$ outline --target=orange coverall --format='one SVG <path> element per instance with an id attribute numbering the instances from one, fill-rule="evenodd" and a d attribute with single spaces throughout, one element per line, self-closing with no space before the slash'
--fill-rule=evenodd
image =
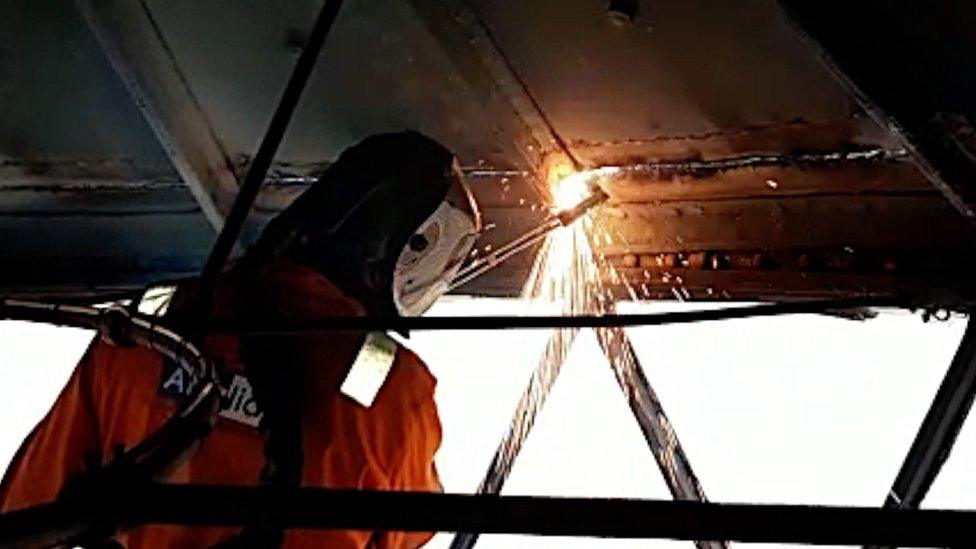
<path id="1" fill-rule="evenodd" d="M 304 455 L 303 486 L 358 489 L 441 491 L 433 459 L 442 435 L 433 397 L 435 381 L 417 355 L 400 346 L 392 370 L 369 409 L 338 392 L 365 336 L 346 333 L 323 333 L 294 337 L 293 356 L 299 357 L 300 385 Z M 156 354 L 142 348 L 121 348 L 97 341 L 92 344 L 50 412 L 26 440 L 6 473 L 0 493 L 0 509 L 7 511 L 54 500 L 69 477 L 82 471 L 89 455 L 108 463 L 116 445 L 134 446 L 167 419 L 176 405 L 172 394 L 181 390 L 181 377 Z M 255 427 L 257 407 L 238 377 L 244 374 L 239 355 L 240 341 L 232 336 L 210 336 L 204 345 L 221 370 L 225 389 L 220 420 L 195 454 L 172 473 L 167 482 L 256 485 L 264 460 L 262 436 Z M 270 269 L 255 294 L 245 296 L 247 313 L 241 313 L 240 294 L 235 294 L 232 272 L 224 276 L 216 292 L 215 315 L 243 318 L 252 313 L 267 319 L 311 320 L 329 316 L 364 315 L 364 309 L 315 271 L 293 263 L 279 262 Z M 283 548 L 326 547 L 340 549 L 420 547 L 431 537 L 430 533 L 288 530 Z M 236 528 L 150 525 L 128 530 L 118 540 L 128 547 L 207 547 L 236 533 Z"/>

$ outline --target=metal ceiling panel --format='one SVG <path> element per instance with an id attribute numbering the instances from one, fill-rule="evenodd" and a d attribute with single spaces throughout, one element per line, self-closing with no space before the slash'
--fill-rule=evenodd
<path id="1" fill-rule="evenodd" d="M 451 146 L 466 163 L 475 164 L 480 160 L 499 165 L 511 154 L 510 143 L 492 137 L 490 114 L 482 110 L 424 25 L 402 0 L 352 0 L 346 3 L 325 48 L 279 155 L 280 161 L 300 163 L 335 159 L 344 148 L 374 133 L 415 128 Z M 190 84 L 216 128 L 218 135 L 232 155 L 250 155 L 254 151 L 319 7 L 317 2 L 294 0 L 272 3 L 223 0 L 208 2 L 150 0 L 149 5 Z"/>
<path id="2" fill-rule="evenodd" d="M 44 170 L 47 161 L 76 160 L 95 162 L 107 159 L 125 160 L 137 165 L 168 166 L 168 160 L 112 70 L 99 46 L 76 11 L 66 3 L 50 0 L 10 0 L 0 3 L 0 162 L 16 161 L 29 163 L 32 171 Z"/>
<path id="3" fill-rule="evenodd" d="M 244 234 L 248 241 L 347 146 L 373 133 L 414 128 L 430 134 L 458 152 L 464 165 L 488 172 L 471 180 L 492 229 L 478 246 L 495 248 L 540 222 L 547 210 L 534 185 L 550 158 L 566 153 L 585 166 L 676 162 L 675 166 L 632 174 L 607 187 L 612 197 L 603 217 L 623 238 L 598 250 L 639 279 L 641 262 L 658 255 L 723 257 L 757 253 L 792 259 L 775 274 L 710 272 L 693 276 L 723 282 L 737 298 L 817 294 L 813 267 L 794 258 L 829 256 L 849 247 L 868 256 L 852 284 L 828 283 L 834 288 L 897 288 L 891 277 L 933 275 L 976 244 L 954 235 L 957 219 L 911 164 L 898 160 L 895 141 L 860 112 L 768 1 L 646 0 L 632 22 L 616 26 L 606 14 L 607 3 L 594 0 L 544 0 L 516 3 L 493 0 L 349 0 L 342 10 Z M 118 52 L 140 73 L 136 83 L 160 87 L 142 96 L 112 64 L 82 17 L 54 0 L 13 0 L 0 7 L 0 162 L 0 236 L 17 243 L 0 247 L 0 256 L 13 263 L 43 256 L 49 269 L 93 281 L 125 281 L 134 286 L 155 275 L 192 272 L 212 241 L 213 231 L 233 194 L 233 174 L 223 173 L 215 187 L 213 169 L 244 173 L 321 3 L 316 0 L 275 2 L 139 0 L 136 9 L 120 10 L 118 1 L 86 0 L 116 25 L 135 15 L 155 43 L 143 52 L 133 25 Z M 465 287 L 464 292 L 516 295 L 530 266 L 531 251 Z M 880 149 L 881 161 L 797 163 L 796 154 L 837 154 Z M 7 286 L 23 292 L 44 291 L 42 277 L 12 280 Z M 911 263 L 911 255 L 937 258 L 903 273 L 884 265 Z M 759 167 L 735 159 L 770 154 L 774 164 Z M 206 145 L 216 153 L 194 158 L 195 143 Z M 701 168 L 702 161 L 731 162 L 721 169 Z M 107 264 L 121 266 L 123 274 L 109 277 Z M 214 203 L 193 209 L 208 193 Z M 856 276 L 854 272 L 830 272 L 831 277 Z M 663 277 L 668 266 L 650 265 Z"/>
<path id="4" fill-rule="evenodd" d="M 514 3 L 495 0 L 479 0 L 473 4 L 556 129 L 576 149 L 602 144 L 707 134 L 751 127 L 790 123 L 799 119 L 811 122 L 843 121 L 855 112 L 851 101 L 781 19 L 773 3 L 762 0 L 700 0 L 643 2 L 634 23 L 622 26 L 613 24 L 607 13 L 607 3 L 593 0 L 547 0 Z"/>

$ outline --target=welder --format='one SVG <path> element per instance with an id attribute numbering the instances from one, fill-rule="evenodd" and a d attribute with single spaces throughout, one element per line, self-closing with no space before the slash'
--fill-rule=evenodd
<path id="1" fill-rule="evenodd" d="M 440 425 L 433 397 L 435 381 L 420 358 L 385 333 L 326 332 L 264 336 L 205 335 L 199 336 L 221 373 L 223 397 L 217 424 L 193 454 L 169 472 L 166 482 L 251 485 L 268 484 L 359 489 L 440 491 L 433 457 L 440 444 Z M 267 225 L 258 241 L 218 279 L 210 313 L 214 318 L 275 322 L 312 321 L 326 317 L 418 315 L 446 291 L 481 230 L 480 212 L 451 152 L 415 131 L 370 137 L 345 151 L 309 189 Z M 3 512 L 51 501 L 89 469 L 109 464 L 120 448 L 131 448 L 164 422 L 193 385 L 182 371 L 148 350 L 94 341 L 50 412 L 26 440 L 6 474 L 0 494 Z M 430 533 L 283 530 L 270 523 L 242 528 L 147 525 L 121 532 L 114 542 L 127 547 L 248 547 L 413 548 L 425 544 Z M 194 315 L 195 281 L 181 282 L 164 317 L 181 322 Z"/>

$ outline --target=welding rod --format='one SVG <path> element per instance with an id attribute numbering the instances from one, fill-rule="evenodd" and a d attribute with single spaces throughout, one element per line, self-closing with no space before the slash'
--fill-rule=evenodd
<path id="1" fill-rule="evenodd" d="M 509 258 L 529 248 L 542 240 L 553 231 L 561 227 L 569 226 L 584 215 L 594 207 L 605 202 L 609 197 L 600 187 L 594 186 L 590 195 L 573 207 L 551 214 L 543 223 L 522 235 L 488 255 L 475 261 L 460 271 L 449 286 L 451 291 L 490 271 Z"/>

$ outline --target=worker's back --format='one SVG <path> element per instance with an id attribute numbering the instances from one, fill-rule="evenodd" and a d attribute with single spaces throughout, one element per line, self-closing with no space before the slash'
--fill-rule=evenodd
<path id="1" fill-rule="evenodd" d="M 292 398 L 300 406 L 304 451 L 302 485 L 361 489 L 440 490 L 432 459 L 440 443 L 440 427 L 433 399 L 434 380 L 420 360 L 409 349 L 398 349 L 394 366 L 371 406 L 367 408 L 340 394 L 339 387 L 363 342 L 363 334 L 321 333 L 242 342 L 231 336 L 213 336 L 205 343 L 222 373 L 223 394 L 221 416 L 215 428 L 192 457 L 172 472 L 169 483 L 257 484 L 264 462 L 264 439 L 256 427 L 262 412 L 255 401 L 240 356 L 278 358 L 296 366 Z M 83 470 L 92 455 L 107 464 L 119 444 L 130 448 L 170 417 L 178 399 L 190 389 L 180 370 L 168 365 L 155 353 L 140 348 L 120 348 L 96 341 L 89 350 L 51 412 L 28 439 L 9 468 L 0 493 L 3 512 L 54 500 L 68 477 Z M 330 316 L 363 315 L 363 309 L 315 271 L 290 263 L 276 263 L 260 282 L 243 290 L 228 276 L 218 289 L 214 314 L 270 322 L 276 319 L 309 320 Z M 412 534 L 326 531 L 288 531 L 283 547 L 353 548 L 376 547 L 417 547 L 429 538 L 429 534 Z M 206 547 L 232 536 L 237 529 L 164 526 L 145 526 L 130 531 L 119 539 L 128 547 Z"/>

